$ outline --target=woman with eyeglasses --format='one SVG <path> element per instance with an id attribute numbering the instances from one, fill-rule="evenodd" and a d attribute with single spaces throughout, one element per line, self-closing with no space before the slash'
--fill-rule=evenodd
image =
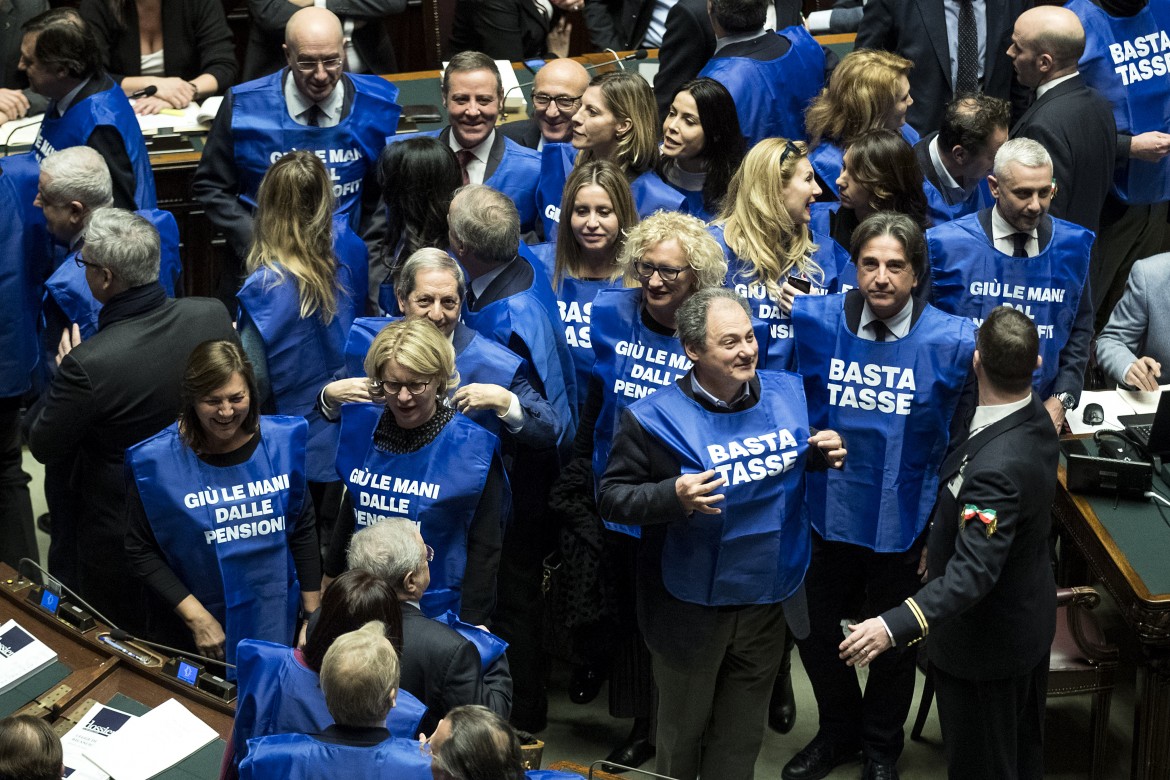
<path id="1" fill-rule="evenodd" d="M 722 286 L 727 268 L 722 252 L 700 219 L 669 210 L 651 215 L 630 230 L 617 260 L 627 287 L 602 289 L 593 301 L 590 330 L 595 359 L 571 462 L 563 471 L 549 504 L 563 516 L 571 512 L 575 523 L 597 522 L 594 497 L 608 461 L 611 444 L 621 413 L 637 400 L 672 384 L 692 366 L 675 334 L 675 314 L 684 301 L 700 289 Z M 638 630 L 634 606 L 636 558 L 639 528 L 605 523 L 606 531 L 595 530 L 602 547 L 592 566 L 567 573 L 567 578 L 584 577 L 597 582 L 598 624 L 588 629 L 587 659 L 601 680 L 609 669 L 610 713 L 615 717 L 635 717 L 628 739 L 612 751 L 607 760 L 635 767 L 654 754 L 650 739 L 653 686 L 649 656 Z"/>
<path id="2" fill-rule="evenodd" d="M 662 128 L 663 136 L 658 171 L 662 178 L 687 197 L 687 212 L 709 222 L 717 216 L 732 178 L 743 159 L 746 150 L 732 96 L 722 84 L 710 78 L 700 78 L 684 84 L 674 96 Z"/>
<path id="3" fill-rule="evenodd" d="M 897 133 L 883 128 L 862 133 L 846 150 L 840 173 L 835 183 L 839 193 L 839 202 L 814 204 L 811 210 L 811 229 L 833 241 L 842 260 L 838 266 L 840 292 L 850 289 L 857 285 L 856 266 L 848 260 L 853 230 L 868 216 L 878 211 L 891 211 L 909 216 L 924 232 L 930 225 L 923 176 L 912 147 Z M 925 278 L 920 279 L 914 294 L 922 297 L 929 292 L 929 268 Z"/>
<path id="4" fill-rule="evenodd" d="M 572 145 L 548 144 L 543 147 L 541 178 L 537 193 L 546 240 L 554 241 L 558 230 L 565 181 L 574 166 L 597 160 L 607 160 L 615 164 L 628 179 L 639 217 L 645 217 L 659 210 L 682 211 L 687 207 L 684 195 L 663 180 L 655 170 L 659 155 L 657 111 L 652 87 L 639 75 L 631 72 L 614 71 L 594 76 L 581 99 L 581 105 L 573 117 Z"/>
<path id="5" fill-rule="evenodd" d="M 348 403 L 342 406 L 336 469 L 348 489 L 341 516 L 334 531 L 326 571 L 331 577 L 344 567 L 344 556 L 354 532 L 389 518 L 404 518 L 415 522 L 434 551 L 430 585 L 419 606 L 429 618 L 451 611 L 470 625 L 488 625 L 495 605 L 496 584 L 504 527 L 511 512 L 511 495 L 503 469 L 498 437 L 451 408 L 447 397 L 459 384 L 452 343 L 428 318 L 411 317 L 389 323 L 374 339 L 363 362 L 373 403 Z"/>
<path id="6" fill-rule="evenodd" d="M 913 65 L 909 60 L 890 52 L 860 49 L 849 53 L 834 70 L 830 81 L 810 105 L 805 114 L 807 135 L 810 140 L 810 160 L 818 177 L 818 185 L 834 197 L 838 195 L 837 180 L 841 171 L 844 150 L 862 134 L 870 130 L 885 129 L 900 133 L 912 147 L 919 139 L 919 133 L 906 122 L 906 114 L 913 101 L 910 95 L 908 75 Z"/>
<path id="7" fill-rule="evenodd" d="M 724 250 L 729 268 L 726 285 L 748 299 L 755 317 L 769 325 L 770 337 L 766 357 L 769 368 L 788 368 L 792 365 L 793 347 L 790 317 L 794 296 L 805 292 L 822 294 L 835 290 L 839 264 L 848 261 L 848 253 L 840 254 L 832 241 L 809 230 L 810 208 L 822 189 L 817 185 L 805 143 L 776 138 L 762 140 L 748 153 L 730 183 L 720 219 L 709 229 Z"/>
<path id="8" fill-rule="evenodd" d="M 181 409 L 177 422 L 126 451 L 128 485 L 126 553 L 133 571 L 157 598 L 158 608 L 150 610 L 148 634 L 156 641 L 235 664 L 237 644 L 246 637 L 289 645 L 296 640 L 298 608 L 313 613 L 319 604 L 321 573 L 313 504 L 307 492 L 306 461 L 308 426 L 303 417 L 261 416 L 252 368 L 239 345 L 231 341 L 209 341 L 199 345 L 190 355 L 181 384 Z M 228 667 L 224 675 L 234 680 L 235 670 Z"/>

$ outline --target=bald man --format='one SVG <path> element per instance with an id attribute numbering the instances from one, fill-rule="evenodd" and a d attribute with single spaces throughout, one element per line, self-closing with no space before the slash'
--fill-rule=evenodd
<path id="1" fill-rule="evenodd" d="M 590 75 L 580 63 L 565 57 L 548 61 L 536 74 L 532 91 L 533 117 L 526 120 L 503 124 L 500 129 L 503 135 L 526 147 L 541 150 L 545 143 L 571 142 L 572 130 L 571 119 L 580 105 L 580 99 L 589 83 Z"/>
<path id="2" fill-rule="evenodd" d="M 308 7 L 293 14 L 286 28 L 284 50 L 286 66 L 278 72 L 231 88 L 213 124 L 192 185 L 192 194 L 205 207 L 209 220 L 224 233 L 237 262 L 222 277 L 219 297 L 227 301 L 239 286 L 241 263 L 249 248 L 252 235 L 252 209 L 261 179 L 272 162 L 291 149 L 310 149 L 324 161 L 332 181 L 338 214 L 347 215 L 353 228 L 374 206 L 362 200 L 372 197 L 375 204 L 379 189 L 373 181 L 375 163 L 387 137 L 395 132 L 401 108 L 396 104 L 397 87 L 377 76 L 344 73 L 345 40 L 339 18 L 326 8 Z"/>
<path id="3" fill-rule="evenodd" d="M 1040 143 L 1052 157 L 1056 189 L 1049 214 L 1098 232 L 1102 207 L 1112 182 L 1117 133 L 1111 106 L 1103 96 L 1083 81 L 1077 64 L 1085 49 L 1085 33 L 1080 21 L 1073 12 L 1058 6 L 1040 6 L 1025 12 L 1016 20 L 1008 53 L 1020 83 L 1036 90 L 1036 99 L 1011 130 L 1011 136 L 1030 138 Z"/>

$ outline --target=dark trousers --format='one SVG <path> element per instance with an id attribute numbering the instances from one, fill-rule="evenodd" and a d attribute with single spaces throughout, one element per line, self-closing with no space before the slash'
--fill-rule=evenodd
<path id="1" fill-rule="evenodd" d="M 21 558 L 26 557 L 39 562 L 29 485 L 30 477 L 22 468 L 22 447 L 20 421 L 21 398 L 0 399 L 0 560 L 16 569 Z"/>
<path id="2" fill-rule="evenodd" d="M 1047 656 L 1029 672 L 1020 676 L 997 680 L 971 680 L 955 677 L 931 665 L 950 780 L 983 780 L 988 777 L 1003 780 L 1040 780 L 1043 776 L 1043 736 L 1049 660 Z"/>
<path id="3" fill-rule="evenodd" d="M 73 463 L 57 461 L 45 464 L 44 494 L 50 517 L 50 543 L 47 559 L 49 571 L 69 589 L 79 590 L 77 526 L 79 511 L 73 491 L 69 487 Z"/>
<path id="4" fill-rule="evenodd" d="M 921 586 L 917 569 L 925 536 L 904 553 L 879 553 L 858 545 L 827 541 L 814 532 L 811 561 L 805 583 L 810 620 L 809 638 L 798 641 L 801 658 L 813 688 L 819 711 L 819 735 L 845 745 L 860 745 L 868 758 L 894 764 L 900 755 L 904 742 L 903 728 L 913 698 L 915 670 L 915 653 L 899 647 L 882 654 L 870 665 L 864 695 L 855 671 L 837 656 L 843 636 L 840 620 L 875 616 L 901 603 Z"/>

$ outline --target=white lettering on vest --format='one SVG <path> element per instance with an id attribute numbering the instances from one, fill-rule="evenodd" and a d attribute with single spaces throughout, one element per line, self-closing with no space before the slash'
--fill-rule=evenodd
<path id="1" fill-rule="evenodd" d="M 1170 72 L 1170 35 L 1164 29 L 1109 45 L 1109 52 L 1115 66 L 1114 70 L 1120 77 L 1124 86 L 1154 78 L 1165 78 Z"/>
<path id="2" fill-rule="evenodd" d="M 710 444 L 706 449 L 714 470 L 731 486 L 757 481 L 789 471 L 795 466 L 798 453 L 796 440 L 788 428 L 777 431 L 730 441 L 725 444 Z"/>
<path id="3" fill-rule="evenodd" d="M 913 369 L 899 366 L 888 366 L 877 364 L 861 364 L 854 361 L 847 362 L 837 358 L 830 358 L 829 382 L 825 383 L 830 395 L 829 402 L 834 406 L 909 416 L 916 386 Z"/>

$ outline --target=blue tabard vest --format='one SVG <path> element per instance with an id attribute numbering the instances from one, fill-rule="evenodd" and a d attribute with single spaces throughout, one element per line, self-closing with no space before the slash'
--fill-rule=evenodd
<path id="1" fill-rule="evenodd" d="M 404 518 L 415 523 L 426 542 L 434 549 L 430 587 L 421 599 L 421 612 L 432 618 L 449 610 L 460 613 L 461 591 L 467 560 L 467 538 L 493 459 L 499 448 L 498 437 L 458 413 L 433 440 L 418 451 L 403 455 L 380 451 L 374 446 L 373 437 L 383 406 L 357 403 L 342 406 L 340 438 L 337 455 L 337 472 L 353 498 L 355 532 L 386 519 Z"/>
<path id="2" fill-rule="evenodd" d="M 248 756 L 240 765 L 240 780 L 331 780 L 338 778 L 391 778 L 395 780 L 431 780 L 431 758 L 420 751 L 417 740 L 393 737 L 374 747 L 351 746 L 324 742 L 306 734 L 282 734 L 252 740 L 248 747 Z"/>
<path id="3" fill-rule="evenodd" d="M 809 32 L 802 26 L 792 26 L 776 33 L 791 42 L 791 48 L 777 59 L 764 61 L 743 57 L 721 57 L 717 54 L 703 67 L 697 76 L 712 78 L 724 85 L 734 98 L 740 127 L 749 149 L 764 138 L 777 137 L 793 140 L 806 140 L 804 113 L 809 103 L 824 86 L 824 52 Z"/>
<path id="4" fill-rule="evenodd" d="M 508 349 L 473 332 L 472 340 L 460 351 L 456 353 L 455 360 L 461 386 L 474 383 L 494 384 L 507 388 L 511 388 L 515 374 L 523 368 L 527 371 L 526 362 Z M 364 317 L 355 319 L 348 336 L 345 347 L 345 375 L 351 377 L 365 377 L 364 360 L 375 337 L 385 326 L 400 318 L 392 317 Z M 501 424 L 500 418 L 491 410 L 477 410 L 466 416 L 498 436 Z"/>
<path id="5" fill-rule="evenodd" d="M 728 272 L 723 285 L 749 300 L 754 318 L 767 324 L 769 337 L 767 344 L 766 355 L 762 353 L 760 362 L 773 369 L 790 369 L 793 361 L 793 350 L 791 318 L 783 314 L 778 302 L 771 295 L 764 284 L 750 281 L 752 272 L 750 266 L 739 258 L 726 244 L 723 225 L 712 225 L 708 230 L 723 250 L 728 262 Z M 837 245 L 832 240 L 813 235 L 818 247 L 812 258 L 823 272 L 819 282 L 804 275 L 800 275 L 811 283 L 811 294 L 823 295 L 836 289 L 838 259 L 836 255 Z"/>
<path id="6" fill-rule="evenodd" d="M 47 272 L 49 244 L 42 210 L 33 205 L 38 186 L 39 164 L 32 154 L 23 154 L 0 158 L 0 246 L 0 295 L 5 304 L 0 311 L 0 399 L 20 396 L 30 389 L 39 359 L 37 328 L 41 299 L 41 282 Z"/>
<path id="7" fill-rule="evenodd" d="M 470 642 L 476 649 L 480 656 L 482 672 L 484 672 L 503 655 L 508 647 L 508 643 L 480 627 L 462 621 L 454 612 L 449 611 L 435 618 L 439 622 L 448 626 Z"/>
<path id="8" fill-rule="evenodd" d="M 1126 18 L 1113 17 L 1088 0 L 1070 0 L 1065 5 L 1080 18 L 1086 34 L 1086 47 L 1078 66 L 1086 82 L 1104 95 L 1111 102 L 1118 132 L 1136 135 L 1148 131 L 1170 132 L 1170 4 L 1162 0 L 1152 0 L 1136 15 Z M 1120 199 L 1130 204 L 1147 204 L 1170 200 L 1170 157 L 1164 157 L 1160 162 L 1153 163 L 1131 158 L 1118 164 L 1114 177 L 1114 190 Z"/>
<path id="9" fill-rule="evenodd" d="M 592 312 L 592 342 L 596 358 L 593 371 L 603 385 L 603 403 L 596 422 L 592 460 L 595 487 L 599 486 L 607 464 L 613 440 L 623 410 L 639 399 L 671 385 L 688 371 L 692 364 L 677 338 L 654 333 L 641 322 L 642 289 L 638 288 L 616 288 L 599 291 L 594 301 Z M 606 522 L 606 526 L 612 530 L 640 538 L 640 527 Z"/>
<path id="10" fill-rule="evenodd" d="M 712 413 L 684 394 L 677 384 L 632 405 L 630 411 L 644 430 L 678 456 L 682 475 L 714 469 L 728 481 L 720 491 L 726 496 L 719 515 L 697 513 L 668 525 L 662 553 L 662 580 L 669 593 L 683 601 L 710 606 L 722 606 L 777 603 L 791 595 L 801 583 L 810 559 L 810 528 L 801 515 L 805 452 L 808 448 L 809 425 L 800 376 L 782 371 L 760 371 L 761 400 L 749 409 L 731 413 Z"/>
<path id="11" fill-rule="evenodd" d="M 176 423 L 126 451 L 128 476 L 133 478 L 158 545 L 172 570 L 224 628 L 226 661 L 234 664 L 238 641 L 248 638 L 291 644 L 300 595 L 287 540 L 300 518 L 306 487 L 304 464 L 307 429 L 304 419 L 265 415 L 261 418 L 261 440 L 251 459 L 237 466 L 218 468 L 204 464 L 180 438 Z"/>
<path id="12" fill-rule="evenodd" d="M 461 317 L 463 322 L 486 338 L 507 347 L 514 333 L 526 345 L 546 397 L 556 414 L 564 421 L 558 447 L 570 443 L 575 435 L 578 417 L 576 377 L 574 363 L 560 328 L 559 308 L 548 280 L 538 262 L 522 258 L 534 266 L 533 284 L 526 290 L 496 301 L 475 312 L 468 310 L 465 300 Z"/>
<path id="13" fill-rule="evenodd" d="M 798 369 L 803 377 L 813 428 L 837 430 L 848 443 L 849 457 L 843 469 L 807 474 L 805 507 L 813 528 L 825 539 L 859 545 L 881 552 L 901 552 L 909 549 L 925 527 L 937 495 L 938 469 L 947 449 L 949 426 L 970 368 L 974 345 L 974 327 L 970 321 L 943 313 L 928 304 L 905 338 L 878 343 L 855 336 L 844 322 L 844 294 L 819 298 L 800 296 L 793 310 Z"/>
<path id="14" fill-rule="evenodd" d="M 834 142 L 824 139 L 809 154 L 809 160 L 815 171 L 830 192 L 835 197 L 839 196 L 836 180 L 840 176 L 843 166 L 844 149 Z M 908 124 L 904 124 L 899 131 L 902 137 L 912 146 L 920 140 L 918 132 Z"/>
<path id="15" fill-rule="evenodd" d="M 844 292 L 857 287 L 856 267 L 851 260 L 848 248 L 840 245 L 832 237 L 832 219 L 840 207 L 840 201 L 813 203 L 810 208 L 811 220 L 809 226 L 815 241 L 820 247 L 830 246 L 832 255 L 836 261 L 836 289 L 832 292 Z"/>
<path id="16" fill-rule="evenodd" d="M 114 82 L 111 87 L 72 104 L 63 116 L 58 116 L 55 101 L 46 111 L 33 147 L 38 163 L 51 153 L 75 146 L 87 145 L 89 139 L 98 126 L 113 126 L 121 137 L 135 175 L 134 205 L 140 209 L 154 209 L 158 206 L 154 177 L 145 143 L 137 118 L 129 101 L 118 84 Z"/>
<path id="17" fill-rule="evenodd" d="M 321 157 L 329 173 L 337 203 L 336 212 L 347 216 L 352 227 L 356 227 L 361 216 L 361 191 L 363 179 L 374 165 L 385 144 L 387 129 L 396 128 L 401 109 L 396 103 L 398 88 L 380 77 L 370 75 L 344 74 L 354 92 L 350 114 L 336 126 L 327 128 L 299 125 L 289 114 L 283 91 L 283 77 L 289 72 L 284 69 L 270 75 L 233 87 L 231 123 L 240 194 L 254 201 L 260 182 L 271 163 L 287 152 L 297 149 L 309 150 Z"/>
<path id="18" fill-rule="evenodd" d="M 583 406 L 595 358 L 590 337 L 591 312 L 594 298 L 603 289 L 623 286 L 620 278 L 614 281 L 577 279 L 566 274 L 554 292 L 557 300 L 560 319 L 564 326 L 565 338 L 574 362 L 579 405 Z M 555 243 L 536 244 L 530 248 L 540 261 L 545 274 L 551 281 L 555 270 Z"/>
<path id="19" fill-rule="evenodd" d="M 537 193 L 537 201 L 540 211 L 546 241 L 555 242 L 558 233 L 564 186 L 577 158 L 578 151 L 570 143 L 544 144 L 541 154 L 540 178 Z M 659 210 L 686 212 L 688 200 L 683 193 L 659 177 L 657 173 L 651 170 L 641 174 L 630 183 L 631 191 L 639 217 L 644 218 Z"/>
<path id="20" fill-rule="evenodd" d="M 1046 248 L 1032 258 L 1014 258 L 995 249 L 978 221 L 978 215 L 974 214 L 928 230 L 926 234 L 931 266 L 933 304 L 944 312 L 972 319 L 978 327 L 995 306 L 1009 305 L 1026 313 L 1038 325 L 1042 365 L 1034 376 L 1033 387 L 1042 398 L 1048 398 L 1059 367 L 1059 356 L 1070 335 L 1086 280 L 1094 234 L 1085 228 L 1053 217 L 1053 236 Z"/>
<path id="21" fill-rule="evenodd" d="M 247 740 L 257 737 L 290 733 L 318 733 L 334 722 L 327 708 L 317 674 L 297 661 L 292 647 L 259 640 L 243 640 L 237 648 L 238 695 L 233 730 L 233 739 L 237 765 L 247 753 Z M 390 713 L 385 724 L 393 736 L 410 739 L 417 737 L 419 725 L 426 710 L 425 705 L 409 692 L 399 689 L 395 706 Z"/>
<path id="22" fill-rule="evenodd" d="M 243 323 L 245 317 L 255 325 L 264 343 L 272 394 L 279 414 L 305 417 L 309 425 L 307 471 L 309 479 L 321 483 L 336 480 L 335 466 L 338 426 L 321 417 L 316 403 L 319 392 L 344 366 L 344 345 L 354 319 L 355 301 L 363 300 L 361 291 L 365 289 L 354 284 L 351 266 L 364 267 L 365 247 L 359 239 L 360 257 L 338 258 L 338 280 L 341 286 L 337 294 L 337 313 L 327 325 L 317 313 L 302 319 L 296 280 L 287 273 L 279 274 L 269 268 L 260 268 L 249 276 L 237 295 L 241 310 L 239 319 Z"/>
<path id="23" fill-rule="evenodd" d="M 98 326 L 98 316 L 102 306 L 93 296 L 85 277 L 85 270 L 77 265 L 75 259 L 81 250 L 70 253 L 45 282 L 45 296 L 52 299 L 70 323 L 77 323 L 83 340 L 96 334 Z M 135 212 L 151 222 L 159 232 L 161 248 L 159 281 L 170 298 L 175 297 L 175 291 L 182 269 L 177 222 L 169 211 L 157 209 L 148 209 Z"/>
<path id="24" fill-rule="evenodd" d="M 983 179 L 972 191 L 964 201 L 953 205 L 949 204 L 943 194 L 928 180 L 924 180 L 924 190 L 926 195 L 928 215 L 932 225 L 936 226 L 984 209 L 994 205 L 995 201 L 991 194 L 987 180 Z"/>

